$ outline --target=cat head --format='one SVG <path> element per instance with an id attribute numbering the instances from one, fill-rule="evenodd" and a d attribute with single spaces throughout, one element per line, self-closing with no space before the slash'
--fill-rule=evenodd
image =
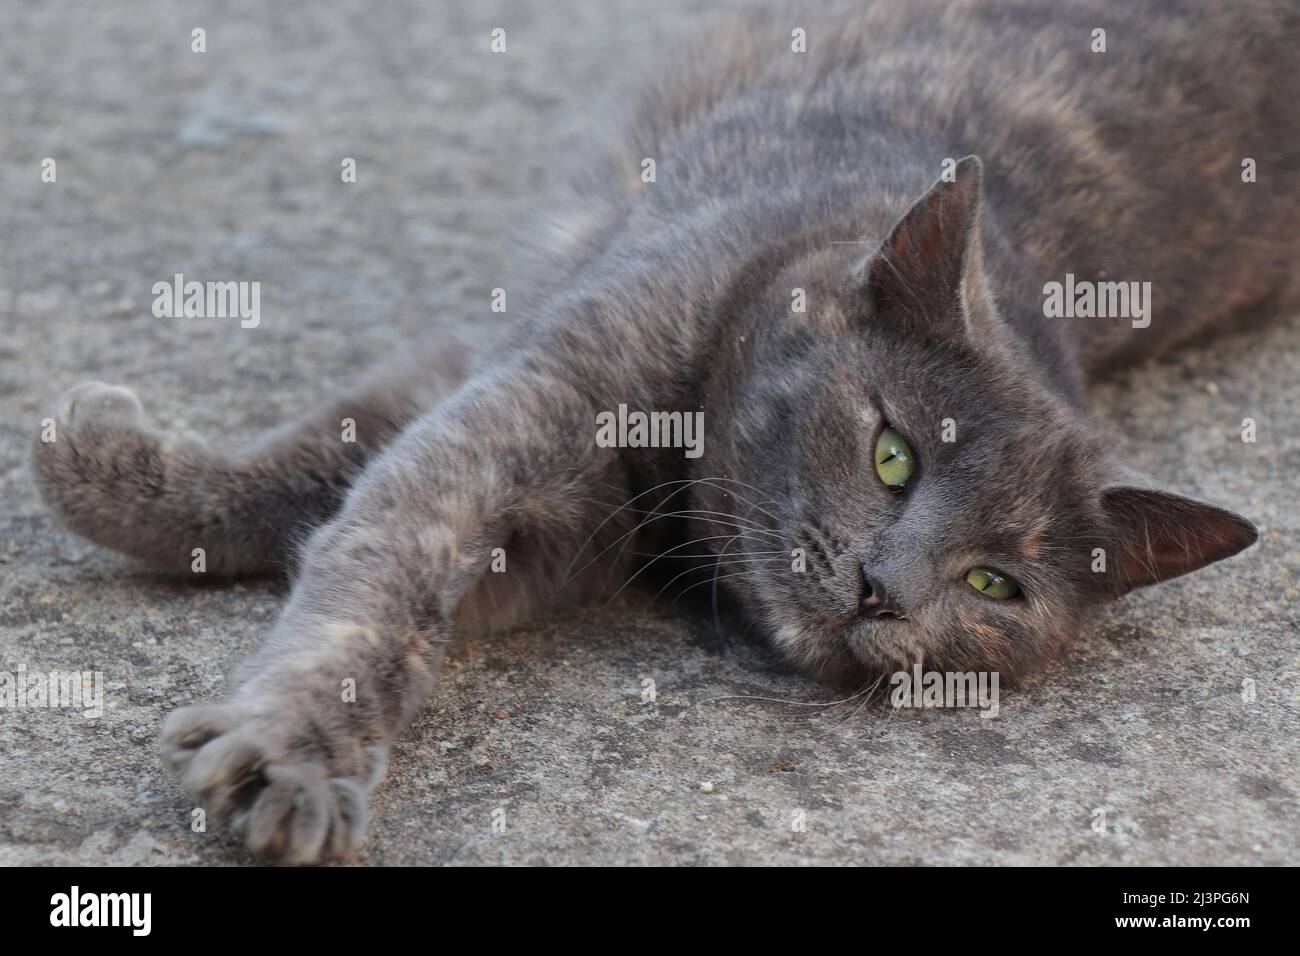
<path id="1" fill-rule="evenodd" d="M 729 582 L 787 655 L 825 678 L 855 680 L 922 662 L 928 667 L 1021 674 L 1046 658 L 1094 607 L 1138 587 L 1164 581 L 1234 554 L 1255 541 L 1255 527 L 1238 515 L 1177 495 L 1145 487 L 1108 456 L 1099 439 L 1033 366 L 991 297 L 980 250 L 981 165 L 970 156 L 912 206 L 873 255 L 849 269 L 841 251 L 812 253 L 779 273 L 750 302 L 749 333 L 711 401 L 731 427 L 702 466 L 737 480 L 701 486 L 706 509 L 732 513 L 748 532 L 729 547 L 730 553 L 762 555 L 729 567 Z M 807 313 L 792 313 L 790 288 L 806 287 Z"/>

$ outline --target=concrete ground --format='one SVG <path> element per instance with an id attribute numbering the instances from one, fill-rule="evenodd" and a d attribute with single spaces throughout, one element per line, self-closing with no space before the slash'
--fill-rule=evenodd
<path id="1" fill-rule="evenodd" d="M 232 665 L 256 645 L 284 597 L 272 584 L 197 587 L 167 581 L 61 531 L 40 508 L 31 485 L 27 449 L 52 398 L 86 378 L 134 386 L 153 421 L 233 444 L 295 412 L 410 336 L 492 329 L 488 290 L 518 285 L 506 239 L 635 89 L 667 41 L 701 24 L 694 0 L 615 5 L 596 0 L 524 6 L 503 1 L 96 3 L 11 3 L 0 42 L 0 572 L 0 670 L 102 670 L 108 706 L 98 721 L 62 710 L 0 711 L 0 863 L 246 864 L 243 847 L 221 828 L 192 833 L 189 798 L 160 769 L 156 731 L 171 707 L 220 695 Z M 389 777 L 378 792 L 363 864 L 880 864 L 1300 864 L 1297 820 L 1300 579 L 1296 477 L 1300 472 L 1300 321 L 1284 316 L 1267 331 L 1180 354 L 1101 391 L 1097 413 L 1130 461 L 1177 489 L 1236 507 L 1261 526 L 1261 544 L 1223 566 L 1125 599 L 1078 639 L 1071 655 L 1031 685 L 1004 695 L 997 720 L 969 712 L 802 707 L 718 698 L 738 694 L 821 702 L 827 691 L 783 669 L 764 648 L 672 607 L 593 609 L 458 650 L 435 696 L 396 748 Z M 193 277 L 261 280 L 263 324 L 153 318 L 151 284 L 178 271 Z M 489 30 L 507 28 L 508 55 L 486 52 Z M 358 160 L 358 183 L 340 183 L 342 157 Z M 192 28 L 207 29 L 207 53 L 190 52 Z M 40 182 L 42 158 L 57 159 L 57 183 Z M 1239 440 L 1244 416 L 1259 423 L 1256 444 Z M 657 701 L 641 699 L 645 679 L 655 681 Z"/>

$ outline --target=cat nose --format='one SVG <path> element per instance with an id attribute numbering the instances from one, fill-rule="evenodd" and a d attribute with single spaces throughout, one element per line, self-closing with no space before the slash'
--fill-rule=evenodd
<path id="1" fill-rule="evenodd" d="M 892 598 L 878 578 L 873 576 L 864 567 L 863 572 L 864 587 L 860 605 L 860 609 L 864 616 L 870 619 L 892 618 L 897 619 L 905 619 L 902 610 Z"/>

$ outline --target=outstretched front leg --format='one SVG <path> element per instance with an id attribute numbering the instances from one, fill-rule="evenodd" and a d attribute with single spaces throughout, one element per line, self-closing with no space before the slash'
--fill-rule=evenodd
<path id="1" fill-rule="evenodd" d="M 489 609 L 491 623 L 501 623 L 558 598 L 580 600 L 589 584 L 560 587 L 569 560 L 610 511 L 603 504 L 621 484 L 619 460 L 593 442 L 595 409 L 557 373 L 520 363 L 468 384 L 461 393 L 410 426 L 363 474 L 334 520 L 313 535 L 299 579 L 266 645 L 242 665 L 228 703 L 181 708 L 164 726 L 164 754 L 170 767 L 218 821 L 232 820 L 258 855 L 300 864 L 339 857 L 356 847 L 363 833 L 366 796 L 383 775 L 390 743 L 429 695 L 446 645 L 470 604 Z M 613 521 L 602 529 L 602 538 L 620 533 Z"/>

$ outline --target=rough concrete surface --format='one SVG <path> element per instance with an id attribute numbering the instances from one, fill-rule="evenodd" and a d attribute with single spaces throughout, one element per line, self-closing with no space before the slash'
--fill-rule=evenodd
<path id="1" fill-rule="evenodd" d="M 233 444 L 301 409 L 410 336 L 490 329 L 489 290 L 515 280 L 509 240 L 573 159 L 601 138 L 668 42 L 703 22 L 692 0 L 516 4 L 505 1 L 90 3 L 51 0 L 8 5 L 0 35 L 0 448 L 0 670 L 102 670 L 108 707 L 97 721 L 63 709 L 0 712 L 0 863 L 245 864 L 251 857 L 223 828 L 191 832 L 191 801 L 159 766 L 157 729 L 171 707 L 220 695 L 231 667 L 260 641 L 284 596 L 272 583 L 201 586 L 170 582 L 61 531 L 41 509 L 31 484 L 28 448 L 52 399 L 75 382 L 94 378 L 135 387 L 153 422 Z M 1214 569 L 1128 597 L 1077 638 L 1072 654 L 1029 686 L 1003 694 L 1001 713 L 804 707 L 717 698 L 735 694 L 825 702 L 826 690 L 784 669 L 764 647 L 681 608 L 617 606 L 566 616 L 456 650 L 434 697 L 396 747 L 389 776 L 374 798 L 371 835 L 358 864 L 878 864 L 1299 864 L 1297 719 L 1300 586 L 1296 476 L 1300 471 L 1300 321 L 1283 316 L 1268 330 L 1190 349 L 1100 390 L 1097 413 L 1119 450 L 1169 486 L 1238 508 L 1262 528 L 1258 547 Z M 236 321 L 154 319 L 151 285 L 174 274 L 262 281 L 262 326 L 242 331 Z M 487 34 L 507 27 L 508 55 L 488 54 Z M 358 160 L 359 182 L 340 183 L 341 158 Z M 190 52 L 192 28 L 206 28 L 208 53 Z M 57 183 L 40 182 L 40 161 L 57 158 Z M 1258 442 L 1241 442 L 1242 418 L 1258 422 Z M 644 679 L 655 681 L 657 702 L 642 701 Z"/>

